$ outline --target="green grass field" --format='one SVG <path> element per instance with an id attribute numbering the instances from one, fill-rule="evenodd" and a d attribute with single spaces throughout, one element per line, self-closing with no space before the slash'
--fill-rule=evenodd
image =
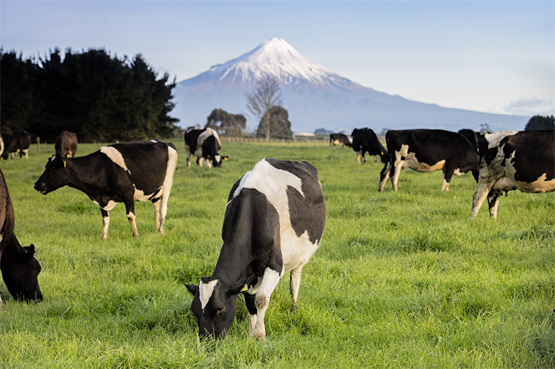
<path id="1" fill-rule="evenodd" d="M 226 143 L 221 154 L 230 156 L 221 169 L 187 168 L 183 142 L 175 140 L 180 155 L 168 208 L 165 236 L 154 233 L 154 211 L 150 203 L 136 203 L 137 226 L 142 237 L 134 240 L 122 203 L 111 212 L 109 240 L 102 240 L 102 221 L 99 208 L 79 191 L 65 187 L 43 197 L 32 188 L 53 150 L 53 145 L 32 146 L 28 160 L 0 161 L 13 200 L 16 217 L 16 234 L 23 245 L 35 244 L 42 271 L 38 279 L 45 299 L 41 304 L 14 302 L 2 282 L 0 288 L 4 306 L 0 311 L 0 368 L 451 368 L 555 368 L 555 194 L 525 194 L 513 191 L 501 199 L 497 221 L 491 220 L 485 203 L 475 221 L 469 221 L 472 197 L 477 185 L 470 174 L 452 179 L 450 191 L 441 194 L 442 172 L 424 174 L 408 171 L 401 173 L 398 193 L 392 192 L 390 181 L 381 195 L 377 190 L 381 165 L 357 166 L 353 150 L 338 148 Z M 327 203 L 327 222 L 320 248 L 304 269 L 297 311 L 292 309 L 287 275 L 272 296 L 266 318 L 267 342 L 248 339 L 248 317 L 242 296 L 238 300 L 237 318 L 224 341 L 198 341 L 196 320 L 189 309 L 192 298 L 183 283 L 196 283 L 214 269 L 222 243 L 220 235 L 226 201 L 231 185 L 263 157 L 290 160 L 307 160 L 317 167 Z M 100 144 L 80 144 L 79 156 L 98 150 Z"/>

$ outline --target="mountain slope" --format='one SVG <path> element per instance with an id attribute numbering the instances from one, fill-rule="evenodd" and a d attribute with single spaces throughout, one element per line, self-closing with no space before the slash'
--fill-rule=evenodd
<path id="1" fill-rule="evenodd" d="M 319 128 L 350 133 L 354 127 L 369 127 L 379 132 L 383 129 L 434 128 L 453 130 L 464 128 L 479 129 L 481 124 L 487 124 L 495 131 L 509 129 L 522 130 L 530 117 L 482 113 L 460 109 L 444 108 L 434 104 L 419 103 L 364 87 L 341 76 L 302 55 L 283 39 L 275 38 L 265 41 L 253 50 L 223 64 L 216 65 L 195 77 L 180 82 L 174 91 L 176 106 L 172 115 L 180 119 L 180 126 L 185 127 L 197 124 L 205 125 L 207 117 L 214 108 L 221 108 L 233 114 L 243 113 L 248 119 L 247 125 L 255 129 L 259 123 L 249 116 L 246 104 L 245 92 L 252 90 L 256 81 L 270 74 L 279 81 L 283 104 L 289 113 L 289 118 L 294 132 L 311 132 Z"/>

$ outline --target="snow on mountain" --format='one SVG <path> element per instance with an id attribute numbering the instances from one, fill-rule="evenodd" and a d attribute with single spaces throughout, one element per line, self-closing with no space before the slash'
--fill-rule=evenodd
<path id="1" fill-rule="evenodd" d="M 459 109 L 443 108 L 433 104 L 419 103 L 364 87 L 341 76 L 311 60 L 300 53 L 282 38 L 273 38 L 262 43 L 253 50 L 223 64 L 214 65 L 207 71 L 179 83 L 174 92 L 176 107 L 171 114 L 180 119 L 180 126 L 186 127 L 197 124 L 204 126 L 207 117 L 214 108 L 221 108 L 233 114 L 242 113 L 248 118 L 247 125 L 254 130 L 259 123 L 247 113 L 245 93 L 252 90 L 256 82 L 269 74 L 279 80 L 284 108 L 289 112 L 289 118 L 294 132 L 307 131 L 311 132 L 319 128 L 350 133 L 354 127 L 369 127 L 379 132 L 384 128 L 393 129 L 420 128 L 437 128 L 453 130 L 464 128 L 479 129 L 481 124 L 487 124 L 494 130 L 514 129 L 522 130 L 529 117 L 481 113 Z"/>

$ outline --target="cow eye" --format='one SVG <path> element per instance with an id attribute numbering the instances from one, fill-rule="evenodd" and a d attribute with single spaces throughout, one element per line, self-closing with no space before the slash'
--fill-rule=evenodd
<path id="1" fill-rule="evenodd" d="M 224 314 L 225 312 L 225 307 L 222 308 L 217 310 L 216 315 L 220 316 Z"/>

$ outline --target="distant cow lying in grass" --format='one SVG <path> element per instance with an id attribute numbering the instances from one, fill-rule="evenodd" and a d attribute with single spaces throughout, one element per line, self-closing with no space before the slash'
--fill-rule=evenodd
<path id="1" fill-rule="evenodd" d="M 103 147 L 98 151 L 84 157 L 68 158 L 58 155 L 53 156 L 46 165 L 45 171 L 34 185 L 35 189 L 43 194 L 47 194 L 63 186 L 68 186 L 79 190 L 87 194 L 92 201 L 100 206 L 104 224 L 103 239 L 107 239 L 109 222 L 109 211 L 122 201 L 125 205 L 128 219 L 131 224 L 134 237 L 140 237 L 135 222 L 134 201 L 152 201 L 156 215 L 156 229 L 164 234 L 164 221 L 167 210 L 167 205 L 173 182 L 173 177 L 178 158 L 177 150 L 173 144 L 154 141 L 145 142 L 121 143 Z"/>
<path id="2" fill-rule="evenodd" d="M 11 295 L 16 299 L 22 299 L 28 301 L 41 301 L 43 297 L 39 286 L 37 277 L 41 270 L 40 265 L 34 256 L 35 252 L 34 244 L 27 247 L 22 247 L 14 234 L 15 220 L 15 216 L 13 206 L 4 176 L 0 169 L 0 267 L 3 279 Z M 0 297 L 0 306 L 2 305 L 2 301 Z"/>
<path id="3" fill-rule="evenodd" d="M 243 291 L 250 320 L 250 336 L 264 341 L 266 335 L 264 319 L 271 295 L 285 272 L 291 271 L 291 291 L 293 302 L 296 303 L 300 286 L 302 269 L 319 246 L 325 225 L 326 210 L 324 197 L 316 168 L 307 162 L 279 161 L 265 158 L 234 184 L 228 197 L 222 231 L 223 244 L 220 255 L 212 276 L 201 278 L 199 285 L 187 285 L 188 290 L 194 295 L 191 308 L 198 321 L 200 336 L 224 337 L 235 319 L 235 306 L 237 295 Z"/>

